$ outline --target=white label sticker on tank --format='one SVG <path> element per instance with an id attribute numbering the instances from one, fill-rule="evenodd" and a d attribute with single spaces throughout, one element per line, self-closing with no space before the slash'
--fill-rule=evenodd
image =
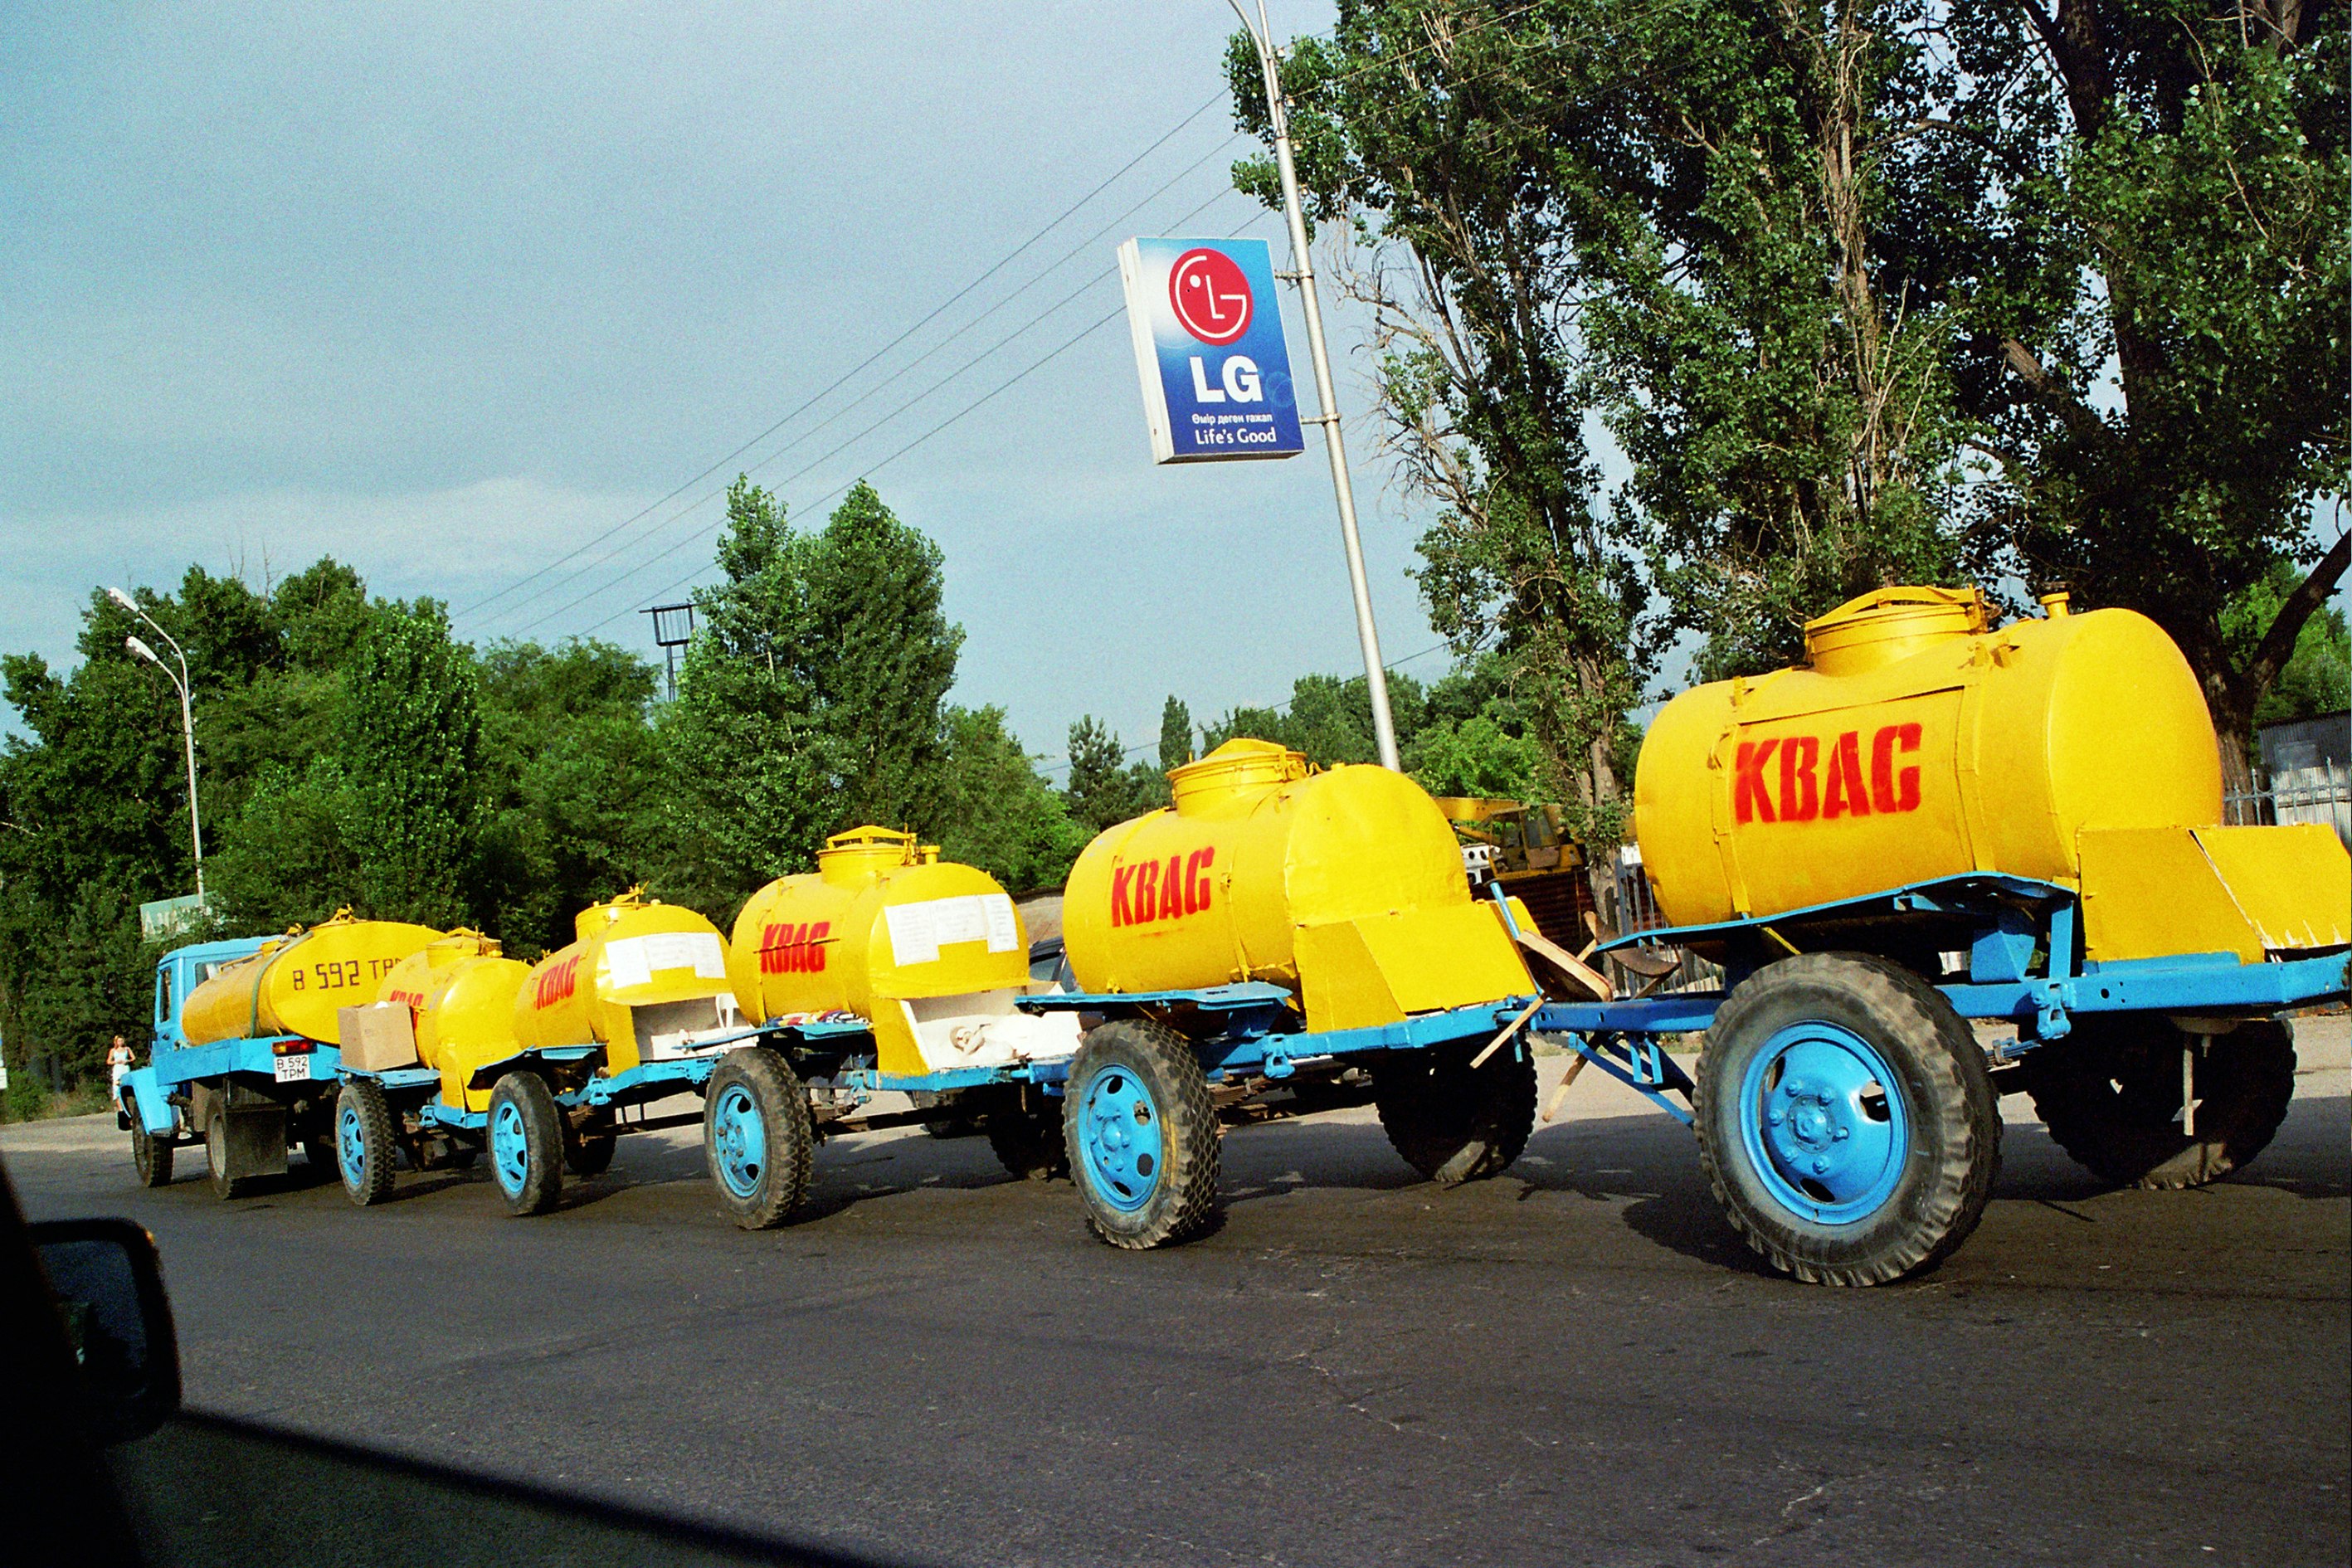
<path id="1" fill-rule="evenodd" d="M 1002 894 L 961 896 L 887 907 L 885 911 L 894 963 L 901 966 L 935 962 L 943 945 L 985 940 L 991 952 L 1013 951 L 1017 945 L 1017 927 L 1009 898 Z"/>
<path id="2" fill-rule="evenodd" d="M 639 937 L 618 939 L 605 944 L 604 952 L 608 983 L 616 989 L 648 984 L 656 972 L 691 969 L 699 978 L 724 979 L 726 974 L 724 953 L 715 932 L 660 932 Z"/>
<path id="3" fill-rule="evenodd" d="M 614 990 L 624 990 L 651 984 L 651 968 L 641 939 L 622 939 L 607 942 L 603 949 L 599 978 L 604 987 Z"/>
<path id="4" fill-rule="evenodd" d="M 638 940 L 644 942 L 648 967 L 654 971 L 691 968 L 699 978 L 725 979 L 726 975 L 725 958 L 719 937 L 711 931 L 653 933 Z"/>

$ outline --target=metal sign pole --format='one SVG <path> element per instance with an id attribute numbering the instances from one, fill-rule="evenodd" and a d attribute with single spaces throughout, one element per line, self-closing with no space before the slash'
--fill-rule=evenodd
<path id="1" fill-rule="evenodd" d="M 1356 515 L 1295 168 L 1285 106 L 1263 0 L 1258 0 L 1258 22 L 1254 26 L 1237 0 L 1228 0 L 1255 45 L 1260 59 L 1293 256 L 1321 413 L 1309 421 L 1322 426 L 1333 479 L 1381 765 L 1402 772 L 1361 551 Z"/>

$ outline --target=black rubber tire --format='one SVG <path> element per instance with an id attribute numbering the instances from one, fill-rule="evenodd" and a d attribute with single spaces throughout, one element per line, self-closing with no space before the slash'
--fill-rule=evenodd
<path id="1" fill-rule="evenodd" d="M 706 1090 L 705 1163 L 722 1210 L 738 1227 L 749 1230 L 772 1228 L 802 1208 L 813 1180 L 814 1134 L 807 1091 L 788 1061 L 775 1050 L 753 1045 L 729 1052 L 710 1076 Z M 719 1125 L 714 1112 L 730 1089 L 744 1089 L 760 1119 L 765 1153 L 748 1193 L 735 1193 L 722 1173 Z"/>
<path id="2" fill-rule="evenodd" d="M 1184 1037 L 1163 1025 L 1141 1019 L 1119 1019 L 1102 1024 L 1087 1034 L 1070 1068 L 1063 1120 L 1065 1155 L 1078 1192 L 1082 1213 L 1092 1234 L 1113 1247 L 1137 1251 L 1187 1241 L 1212 1229 L 1219 1215 L 1222 1131 L 1199 1059 Z M 1093 1083 L 1112 1073 L 1131 1076 L 1158 1109 L 1161 1151 L 1159 1171 L 1148 1200 L 1133 1210 L 1122 1209 L 1097 1191 L 1084 1153 L 1083 1111 Z"/>
<path id="3" fill-rule="evenodd" d="M 231 1178 L 226 1171 L 226 1120 L 225 1112 L 215 1109 L 208 1119 L 205 1129 L 205 1148 L 207 1173 L 215 1196 L 228 1202 L 240 1196 L 247 1190 L 249 1178 Z"/>
<path id="4" fill-rule="evenodd" d="M 131 1137 L 133 1162 L 142 1187 L 157 1188 L 168 1185 L 173 1179 L 174 1143 L 171 1133 L 157 1137 L 148 1133 L 134 1093 L 125 1096 L 130 1106 Z"/>
<path id="5" fill-rule="evenodd" d="M 1984 1052 L 1945 996 L 1914 973 L 1871 954 L 1814 953 L 1783 959 L 1754 973 L 1731 992 L 1708 1029 L 1695 1095 L 1696 1126 L 1704 1169 L 1733 1227 L 1774 1267 L 1805 1282 L 1845 1286 L 1881 1285 L 1929 1268 L 1960 1245 L 1980 1219 L 1999 1167 L 2000 1122 Z M 1894 1074 L 1911 1135 L 1905 1163 L 1889 1195 L 1871 1214 L 1843 1224 L 1822 1224 L 1801 1215 L 1771 1195 L 1750 1158 L 1739 1126 L 1739 1087 L 1752 1060 L 1780 1030 L 1810 1021 L 1838 1025 L 1871 1045 Z"/>
<path id="6" fill-rule="evenodd" d="M 541 1215 L 552 1207 L 561 1194 L 563 1157 L 562 1120 L 551 1091 L 544 1079 L 534 1072 L 516 1071 L 501 1077 L 494 1089 L 484 1137 L 490 1138 L 504 1105 L 511 1105 L 520 1114 L 524 1139 L 523 1168 L 519 1184 L 510 1189 L 495 1156 L 492 1160 L 493 1183 L 515 1216 Z"/>
<path id="7" fill-rule="evenodd" d="M 2287 1112 L 2294 1090 L 2296 1063 L 2292 1026 L 2285 1020 L 2247 1022 L 2211 1040 L 2195 1068 L 2195 1137 L 2181 1132 L 2181 1052 L 2191 1039 L 2162 1014 L 2077 1016 L 2070 1035 L 2026 1052 L 2019 1065 L 2033 1104 L 2053 1139 L 2075 1161 L 2114 1185 L 2167 1191 L 2203 1185 L 2247 1164 L 2269 1144 Z"/>
<path id="8" fill-rule="evenodd" d="M 348 1112 L 357 1115 L 362 1148 L 362 1168 L 355 1172 L 341 1160 L 340 1136 L 336 1140 L 335 1170 L 348 1199 L 356 1206 L 366 1207 L 383 1202 L 393 1194 L 397 1166 L 397 1127 L 382 1086 L 372 1079 L 355 1079 L 346 1081 L 339 1090 L 336 1111 L 339 1129 L 341 1117 Z"/>
<path id="9" fill-rule="evenodd" d="M 575 1176 L 587 1179 L 600 1175 L 609 1169 L 614 1160 L 617 1138 L 610 1132 L 584 1135 L 573 1134 L 566 1139 L 565 1167 Z"/>
<path id="10" fill-rule="evenodd" d="M 1469 1065 L 1485 1043 L 1382 1053 L 1372 1063 L 1376 1107 L 1382 1128 L 1396 1152 L 1426 1179 L 1449 1186 L 1497 1175 L 1518 1157 L 1531 1134 L 1537 1109 L 1537 1074 L 1532 1054 L 1522 1041 L 1513 1041 L 1473 1071 Z"/>
<path id="11" fill-rule="evenodd" d="M 1017 1096 L 1007 1096 L 1005 1103 L 989 1110 L 982 1118 L 982 1128 L 997 1160 L 1009 1174 L 1022 1180 L 1045 1181 L 1069 1174 L 1068 1152 L 1058 1107 L 1033 1110 L 1025 1109 Z"/>

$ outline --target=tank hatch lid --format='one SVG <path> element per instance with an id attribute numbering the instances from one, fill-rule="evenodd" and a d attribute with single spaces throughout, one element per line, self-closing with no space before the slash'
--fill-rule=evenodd
<path id="1" fill-rule="evenodd" d="M 940 855 L 937 846 L 921 846 L 916 834 L 866 825 L 829 837 L 817 857 L 820 875 L 828 882 L 844 887 L 857 887 L 872 881 L 884 872 L 901 867 L 934 863 Z"/>
<path id="2" fill-rule="evenodd" d="M 1206 756 L 1179 766 L 1169 773 L 1174 807 L 1181 816 L 1242 795 L 1257 792 L 1305 778 L 1309 769 L 1305 756 L 1276 742 L 1237 737 L 1223 743 Z"/>
<path id="3" fill-rule="evenodd" d="M 1822 674 L 1838 676 L 1858 674 L 1902 659 L 1941 642 L 1986 632 L 1990 624 L 1989 606 L 1981 589 L 1894 585 L 1861 595 L 1804 626 L 1808 662 Z"/>

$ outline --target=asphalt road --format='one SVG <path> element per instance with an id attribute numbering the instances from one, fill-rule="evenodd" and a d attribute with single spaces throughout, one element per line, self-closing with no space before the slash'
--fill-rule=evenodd
<path id="1" fill-rule="evenodd" d="M 741 1562 L 782 1546 L 906 1563 L 1673 1564 L 1785 1562 L 1791 1553 L 1858 1563 L 2343 1563 L 2352 1552 L 2352 1129 L 2343 1018 L 2305 1022 L 2297 1101 L 2274 1147 L 2242 1176 L 2189 1194 L 2102 1192 L 2028 1120 L 2011 1120 L 1991 1209 L 1965 1249 L 1926 1280 L 1861 1293 L 1799 1287 L 1762 1272 L 1717 1215 L 1685 1131 L 1592 1074 L 1505 1178 L 1446 1193 L 1414 1181 L 1364 1110 L 1239 1131 L 1228 1137 L 1223 1230 L 1175 1252 L 1121 1255 L 1082 1235 L 1069 1187 L 1004 1179 L 982 1142 L 891 1132 L 835 1142 L 820 1152 L 814 1213 L 785 1230 L 748 1236 L 716 1217 L 692 1131 L 625 1139 L 614 1169 L 536 1221 L 507 1218 L 483 1176 L 404 1176 L 396 1201 L 362 1214 L 330 1181 L 220 1205 L 199 1175 L 142 1193 L 110 1118 L 6 1129 L 0 1149 L 33 1216 L 128 1213 L 158 1235 L 180 1319 L 191 1420 L 121 1451 L 120 1468 L 158 1552 L 184 1563 Z"/>

